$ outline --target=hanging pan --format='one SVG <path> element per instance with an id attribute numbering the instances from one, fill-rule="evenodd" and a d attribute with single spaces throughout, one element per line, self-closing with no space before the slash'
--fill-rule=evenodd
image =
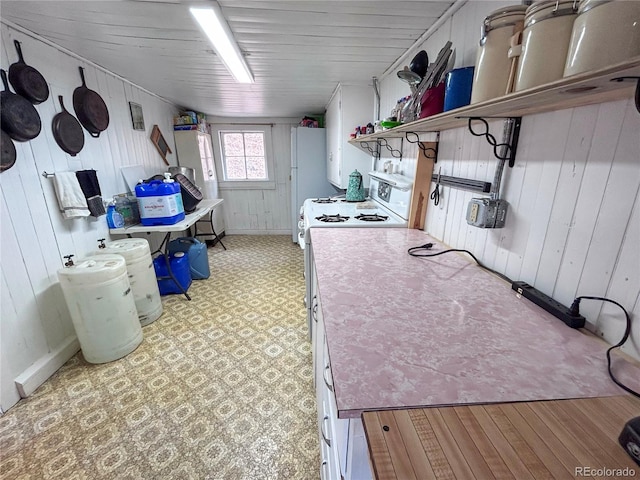
<path id="1" fill-rule="evenodd" d="M 79 67 L 80 74 L 82 81 L 82 85 L 74 90 L 73 97 L 73 102 L 74 110 L 78 119 L 84 128 L 88 131 L 91 136 L 95 138 L 99 137 L 100 132 L 105 130 L 108 126 L 109 122 L 109 114 L 105 103 L 99 94 L 87 87 L 84 75 L 84 69 Z"/>
<path id="2" fill-rule="evenodd" d="M 4 90 L 1 94 L 1 128 L 14 140 L 21 142 L 29 141 L 38 136 L 41 129 L 41 121 L 38 113 L 32 103 L 23 97 L 15 94 L 10 91 L 6 73 L 4 69 L 0 69 L 0 73 L 4 86 Z"/>
<path id="3" fill-rule="evenodd" d="M 55 141 L 61 149 L 72 156 L 74 156 L 81 151 L 84 145 L 84 135 L 82 127 L 76 118 L 65 109 L 62 95 L 58 96 L 62 112 L 55 115 L 52 121 L 52 130 Z"/>
<path id="4" fill-rule="evenodd" d="M 15 146 L 7 133 L 1 130 L 1 149 L 0 168 L 0 172 L 6 170 L 10 168 L 15 164 L 16 158 L 16 151 Z"/>
<path id="5" fill-rule="evenodd" d="M 39 104 L 45 101 L 49 96 L 49 90 L 47 82 L 39 71 L 25 63 L 21 49 L 20 42 L 13 40 L 19 57 L 19 61 L 11 65 L 8 73 L 10 82 L 17 94 L 27 99 L 33 104 Z"/>

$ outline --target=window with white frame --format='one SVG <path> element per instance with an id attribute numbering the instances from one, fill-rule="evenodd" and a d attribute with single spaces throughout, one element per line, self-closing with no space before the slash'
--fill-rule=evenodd
<path id="1" fill-rule="evenodd" d="M 219 154 L 219 164 L 222 175 L 220 182 L 220 188 L 275 188 L 271 156 L 271 127 L 267 125 L 254 126 L 250 125 L 234 126 L 219 125 L 213 128 L 217 138 Z"/>

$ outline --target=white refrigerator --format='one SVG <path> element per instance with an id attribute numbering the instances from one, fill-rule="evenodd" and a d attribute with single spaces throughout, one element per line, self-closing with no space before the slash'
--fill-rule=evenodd
<path id="1" fill-rule="evenodd" d="M 327 197 L 336 194 L 336 190 L 329 182 L 327 178 L 326 139 L 326 130 L 322 128 L 293 127 L 291 133 L 291 181 L 292 235 L 293 241 L 297 243 L 298 237 L 298 222 L 300 218 L 300 209 L 305 199 Z"/>

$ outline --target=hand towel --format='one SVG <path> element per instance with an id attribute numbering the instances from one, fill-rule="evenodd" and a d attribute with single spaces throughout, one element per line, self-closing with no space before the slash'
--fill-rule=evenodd
<path id="1" fill-rule="evenodd" d="M 76 172 L 76 176 L 87 202 L 88 207 L 91 216 L 97 217 L 106 214 L 101 196 L 101 192 L 96 171 L 94 170 L 82 170 Z"/>
<path id="2" fill-rule="evenodd" d="M 54 175 L 54 185 L 59 207 L 65 219 L 85 217 L 90 215 L 86 200 L 76 176 L 74 172 L 59 172 Z"/>

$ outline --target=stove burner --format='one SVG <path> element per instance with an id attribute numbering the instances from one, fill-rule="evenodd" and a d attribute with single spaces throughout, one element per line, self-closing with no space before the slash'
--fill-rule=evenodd
<path id="1" fill-rule="evenodd" d="M 318 220 L 322 222 L 331 223 L 337 223 L 344 222 L 348 221 L 350 217 L 348 216 L 343 216 L 339 214 L 334 215 L 330 215 L 324 214 L 316 218 L 316 220 Z"/>
<path id="2" fill-rule="evenodd" d="M 386 216 L 377 214 L 360 214 L 354 217 L 354 218 L 362 221 L 371 222 L 385 221 L 390 217 Z"/>
<path id="3" fill-rule="evenodd" d="M 319 198 L 312 200 L 313 203 L 326 204 L 337 202 L 337 200 L 336 199 L 328 198 Z"/>

